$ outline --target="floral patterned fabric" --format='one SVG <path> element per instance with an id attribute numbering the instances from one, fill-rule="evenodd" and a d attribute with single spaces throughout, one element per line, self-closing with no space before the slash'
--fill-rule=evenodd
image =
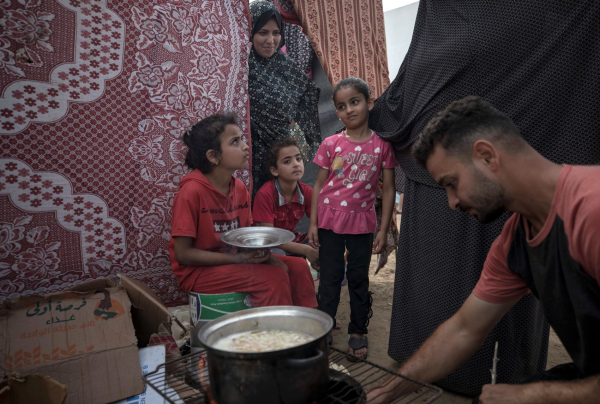
<path id="1" fill-rule="evenodd" d="M 248 4 L 235 0 L 204 1 L 178 0 L 149 2 L 93 0 L 0 0 L 0 299 L 24 294 L 45 293 L 67 288 L 93 278 L 123 273 L 147 283 L 167 304 L 185 301 L 186 297 L 172 273 L 167 249 L 170 232 L 172 200 L 180 179 L 187 171 L 183 166 L 185 150 L 179 137 L 194 123 L 208 115 L 222 110 L 233 111 L 241 116 L 241 127 L 248 141 L 250 136 L 247 86 L 250 22 Z M 249 187 L 249 171 L 245 170 L 237 175 Z"/>
<path id="2" fill-rule="evenodd" d="M 293 5 L 290 0 L 268 0 L 276 5 L 282 16 L 282 19 L 285 23 L 298 25 L 301 26 L 302 24 L 297 15 Z"/>
<path id="3" fill-rule="evenodd" d="M 313 158 L 321 139 L 318 108 L 319 89 L 299 67 L 279 49 L 268 59 L 259 56 L 253 49 L 250 53 L 249 64 L 248 90 L 250 98 L 250 109 L 252 140 L 252 159 L 254 163 L 252 170 L 254 194 L 260 189 L 261 185 L 271 179 L 262 163 L 273 142 L 284 137 L 292 137 L 297 140 L 304 155 L 308 160 Z M 258 1 L 251 4 L 253 31 L 258 31 L 256 25 L 259 20 L 267 22 L 260 18 L 263 13 L 279 13 L 274 5 L 266 1 Z M 289 125 L 294 120 L 295 124 Z"/>
<path id="4" fill-rule="evenodd" d="M 286 14 L 294 14 L 296 13 L 293 5 L 291 1 L 289 0 L 273 0 L 272 2 L 275 4 L 282 14 L 283 17 L 285 18 L 284 12 Z"/>
<path id="5" fill-rule="evenodd" d="M 289 0 L 276 0 L 278 7 L 286 11 L 283 15 L 288 17 L 284 22 L 292 22 L 287 13 L 289 9 L 289 3 L 293 4 L 295 10 L 306 34 L 309 38 L 312 46 L 332 86 L 341 80 L 348 77 L 360 77 L 367 82 L 371 90 L 371 94 L 376 98 L 381 95 L 390 83 L 387 59 L 383 9 L 381 0 L 370 1 L 358 0 L 325 0 L 311 1 Z"/>

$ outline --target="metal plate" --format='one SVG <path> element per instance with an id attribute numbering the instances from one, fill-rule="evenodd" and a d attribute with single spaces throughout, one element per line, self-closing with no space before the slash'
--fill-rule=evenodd
<path id="1" fill-rule="evenodd" d="M 294 233 L 287 230 L 271 227 L 255 226 L 257 227 L 245 227 L 231 230 L 221 234 L 220 239 L 225 243 L 236 247 L 255 248 L 269 248 L 274 247 L 291 242 L 295 237 Z"/>

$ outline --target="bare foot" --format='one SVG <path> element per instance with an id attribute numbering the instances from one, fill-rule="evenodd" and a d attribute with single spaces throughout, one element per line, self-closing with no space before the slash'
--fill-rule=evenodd
<path id="1" fill-rule="evenodd" d="M 341 329 L 341 325 L 340 321 L 336 319 L 334 327 L 334 329 L 338 330 Z"/>
<path id="2" fill-rule="evenodd" d="M 356 350 L 354 350 L 350 347 L 348 347 L 348 353 L 352 354 L 358 357 L 362 357 L 362 356 L 366 355 L 368 348 L 366 347 L 361 348 Z M 350 335 L 353 337 L 364 339 L 364 334 L 354 333 Z"/>

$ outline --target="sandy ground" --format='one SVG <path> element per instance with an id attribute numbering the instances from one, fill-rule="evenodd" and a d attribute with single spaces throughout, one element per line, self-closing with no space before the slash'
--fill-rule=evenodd
<path id="1" fill-rule="evenodd" d="M 399 364 L 387 355 L 388 346 L 396 262 L 394 253 L 392 254 L 387 265 L 376 275 L 374 275 L 376 259 L 374 255 L 371 262 L 370 277 L 370 289 L 373 293 L 373 315 L 369 325 L 369 349 L 368 360 L 392 370 L 397 370 Z M 350 310 L 348 290 L 346 286 L 342 287 L 340 306 L 339 305 L 337 319 L 341 322 L 342 328 L 333 332 L 334 339 L 333 346 L 339 349 L 347 350 L 347 329 L 350 318 Z M 551 330 L 547 368 L 563 363 L 570 362 L 571 360 L 555 333 Z M 454 404 L 471 403 L 472 399 L 446 392 L 435 403 Z M 400 223 L 400 214 L 397 221 Z"/>

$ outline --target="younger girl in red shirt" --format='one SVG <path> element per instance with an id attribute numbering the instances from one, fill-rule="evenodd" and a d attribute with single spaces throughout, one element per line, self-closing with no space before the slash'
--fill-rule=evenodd
<path id="1" fill-rule="evenodd" d="M 194 170 L 182 178 L 179 191 L 174 198 L 171 238 L 169 247 L 172 268 L 183 290 L 211 294 L 237 292 L 249 292 L 254 307 L 278 305 L 294 305 L 317 308 L 314 284 L 306 261 L 300 258 L 274 255 L 269 253 L 262 258 L 259 250 L 232 253 L 231 248 L 220 240 L 221 233 L 234 228 L 250 226 L 252 222 L 249 193 L 243 183 L 232 176 L 236 170 L 247 168 L 249 159 L 249 147 L 242 139 L 241 131 L 233 115 L 216 114 L 203 119 L 184 134 L 183 140 L 189 149 L 185 164 Z"/>

